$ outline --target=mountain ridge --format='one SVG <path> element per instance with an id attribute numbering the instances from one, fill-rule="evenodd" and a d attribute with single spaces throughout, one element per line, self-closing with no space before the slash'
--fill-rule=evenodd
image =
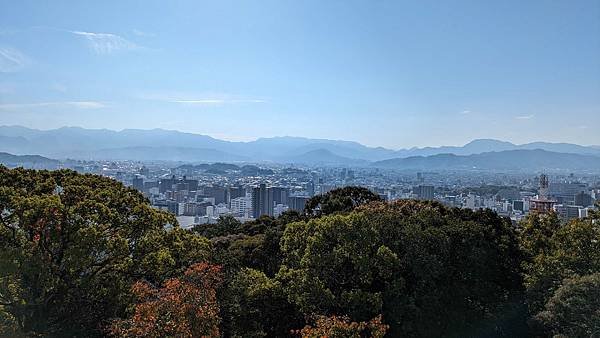
<path id="1" fill-rule="evenodd" d="M 68 158 L 82 159 L 97 158 L 94 153 L 102 154 L 103 159 L 146 158 L 140 154 L 140 148 L 166 148 L 177 149 L 182 161 L 244 160 L 261 161 L 275 161 L 283 159 L 292 159 L 312 151 L 325 150 L 330 153 L 320 153 L 320 159 L 325 160 L 324 156 L 330 156 L 328 162 L 352 162 L 356 160 L 374 162 L 390 159 L 417 156 L 428 156 L 446 153 L 461 155 L 469 155 L 495 151 L 527 149 L 539 149 L 556 152 L 600 156 L 600 146 L 585 146 L 567 143 L 534 142 L 518 145 L 510 142 L 491 139 L 476 139 L 462 146 L 449 146 L 413 148 L 395 150 L 382 147 L 369 147 L 354 141 L 314 139 L 304 137 L 284 136 L 265 138 L 245 142 L 220 140 L 206 135 L 182 132 L 158 128 L 152 129 L 125 129 L 118 131 L 106 129 L 89 129 L 78 127 L 65 127 L 47 130 L 41 130 L 17 126 L 0 126 L 0 151 L 16 154 L 37 154 L 53 158 Z M 159 156 L 157 160 L 173 158 L 157 152 Z M 110 152 L 120 155 L 110 157 Z M 341 161 L 336 157 L 346 158 Z M 131 155 L 126 154 L 130 149 Z"/>
<path id="2" fill-rule="evenodd" d="M 60 163 L 58 160 L 52 159 L 38 155 L 16 155 L 4 152 L 0 152 L 0 164 L 10 167 L 21 167 L 39 169 L 54 169 L 58 167 Z"/>
<path id="3" fill-rule="evenodd" d="M 384 160 L 371 163 L 372 167 L 399 169 L 406 170 L 496 170 L 596 170 L 600 169 L 600 156 L 565 153 L 560 153 L 537 149 L 518 149 L 467 155 L 445 154 L 439 154 L 427 156 L 417 156 Z"/>

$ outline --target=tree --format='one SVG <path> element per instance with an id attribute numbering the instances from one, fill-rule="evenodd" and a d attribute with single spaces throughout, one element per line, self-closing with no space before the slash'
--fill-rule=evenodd
<path id="1" fill-rule="evenodd" d="M 350 187 L 338 188 L 330 191 L 325 194 L 315 196 L 311 198 L 306 202 L 304 212 L 309 215 L 327 215 L 339 212 L 348 212 L 361 205 L 376 201 L 381 201 L 380 197 L 365 187 L 352 186 Z"/>
<path id="2" fill-rule="evenodd" d="M 524 250 L 529 256 L 533 256 L 544 253 L 551 249 L 551 241 L 552 237 L 561 226 L 561 222 L 555 211 L 547 214 L 535 213 L 530 214 L 520 222 L 521 229 L 519 235 L 520 244 Z"/>
<path id="3" fill-rule="evenodd" d="M 595 222 L 591 219 L 574 220 L 560 227 L 543 240 L 544 246 L 533 253 L 525 263 L 525 285 L 527 289 L 527 299 L 531 314 L 535 314 L 542 310 L 552 295 L 561 287 L 563 280 L 579 275 L 580 276 L 592 274 L 600 271 L 600 223 Z"/>
<path id="4" fill-rule="evenodd" d="M 596 201 L 595 206 L 596 209 L 594 210 L 590 210 L 589 213 L 589 218 L 595 221 L 600 221 L 600 201 Z"/>
<path id="5" fill-rule="evenodd" d="M 193 226 L 195 227 L 192 230 L 205 237 L 210 238 L 221 236 L 225 236 L 229 234 L 237 233 L 240 231 L 241 223 L 234 217 L 230 215 L 226 215 L 224 216 L 220 216 L 216 224 L 201 224 Z"/>
<path id="6" fill-rule="evenodd" d="M 198 263 L 191 266 L 182 277 L 170 279 L 165 282 L 162 288 L 155 288 L 150 283 L 142 281 L 134 283 L 132 290 L 138 300 L 132 318 L 124 320 L 117 320 L 113 322 L 109 330 L 110 334 L 119 337 L 219 337 L 219 307 L 217 303 L 216 290 L 222 281 L 220 273 L 221 267 L 204 263 Z"/>
<path id="7" fill-rule="evenodd" d="M 255 220 L 244 223 L 229 232 L 223 232 L 221 236 L 210 238 L 215 250 L 215 260 L 225 266 L 226 270 L 234 271 L 234 275 L 240 269 L 245 267 L 259 270 L 265 273 L 268 277 L 273 277 L 279 269 L 281 262 L 281 254 L 279 243 L 284 230 L 288 223 L 304 219 L 297 211 L 286 211 L 277 219 L 264 215 Z"/>
<path id="8" fill-rule="evenodd" d="M 536 315 L 534 319 L 537 325 L 541 326 L 546 334 L 559 335 L 569 337 L 595 337 L 600 336 L 600 273 L 567 279 L 556 291 L 546 304 L 544 310 Z"/>
<path id="9" fill-rule="evenodd" d="M 392 203 L 373 203 L 361 206 L 346 215 L 332 215 L 289 224 L 282 239 L 283 264 L 277 276 L 290 302 L 296 305 L 305 315 L 316 314 L 326 315 L 335 314 L 347 315 L 353 321 L 365 321 L 382 313 L 393 335 L 422 336 L 442 336 L 460 333 L 469 336 L 474 332 L 491 334 L 498 330 L 502 321 L 519 320 L 503 316 L 508 309 L 518 307 L 522 284 L 520 267 L 521 257 L 515 232 L 509 220 L 498 217 L 495 212 L 449 209 L 436 202 L 399 201 Z"/>
<path id="10" fill-rule="evenodd" d="M 303 338 L 320 338 L 324 337 L 337 338 L 359 338 L 363 337 L 382 338 L 384 337 L 389 327 L 382 323 L 381 314 L 367 322 L 351 322 L 347 316 L 339 317 L 334 315 L 329 317 L 323 316 L 317 316 L 314 327 L 307 325 L 303 329 L 292 332 Z"/>
<path id="11" fill-rule="evenodd" d="M 289 335 L 291 329 L 303 325 L 303 317 L 293 305 L 288 302 L 279 281 L 270 278 L 260 271 L 252 269 L 244 268 L 239 271 L 230 284 L 229 291 L 231 295 L 232 312 L 231 316 L 232 324 L 232 336 L 237 337 L 280 337 Z"/>
<path id="12" fill-rule="evenodd" d="M 180 273 L 192 263 L 210 255 L 210 242 L 178 227 L 173 215 L 152 208 L 142 194 L 111 179 L 92 175 L 82 175 L 66 170 L 54 171 L 10 170 L 0 166 L 0 303 L 3 311 L 16 321 L 19 330 L 25 333 L 49 336 L 102 336 L 101 325 L 111 318 L 122 316 L 132 299 L 130 287 L 135 280 L 142 279 L 157 283 Z M 165 225 L 173 225 L 173 230 L 165 231 Z"/>
<path id="13" fill-rule="evenodd" d="M 292 328 L 303 324 L 302 318 L 282 294 L 281 287 L 270 279 L 276 274 L 281 263 L 281 254 L 279 243 L 288 222 L 303 219 L 298 212 L 286 212 L 276 219 L 264 215 L 256 220 L 244 223 L 237 233 L 211 238 L 214 249 L 214 260 L 223 265 L 225 278 L 224 286 L 218 296 L 221 307 L 221 315 L 223 319 L 222 332 L 224 336 L 235 336 L 246 337 L 267 335 L 268 336 L 286 336 Z M 262 290 L 257 293 L 253 290 Z"/>

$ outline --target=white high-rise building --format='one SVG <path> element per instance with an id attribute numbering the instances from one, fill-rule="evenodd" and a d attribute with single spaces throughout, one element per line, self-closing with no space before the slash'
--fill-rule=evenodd
<path id="1" fill-rule="evenodd" d="M 251 211 L 252 207 L 252 200 L 250 197 L 246 196 L 244 197 L 238 197 L 233 199 L 232 198 L 230 202 L 231 208 L 230 206 L 231 213 L 237 216 L 244 216 Z"/>
<path id="2" fill-rule="evenodd" d="M 473 209 L 475 209 L 475 195 L 471 194 L 469 194 L 466 199 L 466 208 Z"/>

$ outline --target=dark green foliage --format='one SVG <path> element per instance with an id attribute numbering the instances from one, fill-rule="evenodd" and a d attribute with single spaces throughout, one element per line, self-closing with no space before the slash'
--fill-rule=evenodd
<path id="1" fill-rule="evenodd" d="M 220 216 L 216 224 L 201 224 L 194 226 L 193 231 L 205 237 L 210 238 L 221 236 L 225 236 L 230 234 L 234 234 L 240 232 L 241 224 L 235 217 L 229 215 L 225 216 Z"/>
<path id="2" fill-rule="evenodd" d="M 305 219 L 297 212 L 289 210 L 276 219 L 265 215 L 255 220 L 241 224 L 232 217 L 221 217 L 216 224 L 196 226 L 194 231 L 208 237 L 212 243 L 214 252 L 213 260 L 224 267 L 224 285 L 218 296 L 223 320 L 221 330 L 225 336 L 251 337 L 264 335 L 273 336 L 281 336 L 299 325 L 303 325 L 302 317 L 285 298 L 280 287 L 268 278 L 275 275 L 281 264 L 280 240 L 288 223 Z M 256 318 L 261 318 L 258 323 Z M 254 285 L 255 282 L 261 285 Z"/>
<path id="3" fill-rule="evenodd" d="M 364 321 L 382 314 L 392 333 L 413 336 L 440 336 L 478 330 L 490 318 L 497 319 L 521 292 L 519 248 L 511 224 L 490 211 L 473 212 L 469 210 L 448 209 L 437 203 L 409 201 L 402 201 L 390 204 L 377 203 L 362 207 L 347 215 L 336 215 L 288 225 L 282 241 L 283 265 L 276 279 L 281 280 L 290 301 L 298 306 L 303 313 L 344 314 L 356 321 Z"/>
<path id="4" fill-rule="evenodd" d="M 233 305 L 231 318 L 232 322 L 232 335 L 238 337 L 280 337 L 287 336 L 292 328 L 300 327 L 304 324 L 303 317 L 297 310 L 294 305 L 289 303 L 280 282 L 270 278 L 258 270 L 242 268 L 235 276 L 230 285 Z"/>
<path id="5" fill-rule="evenodd" d="M 134 304 L 131 286 L 140 281 L 157 287 L 170 278 L 180 278 L 188 267 L 197 262 L 222 265 L 223 283 L 217 291 L 221 334 L 226 337 L 282 337 L 302 329 L 307 335 L 356 328 L 376 318 L 388 336 L 429 337 L 447 336 L 476 337 L 543 335 L 591 336 L 598 325 L 598 274 L 600 270 L 600 224 L 598 214 L 562 225 L 554 214 L 529 216 L 517 229 L 491 210 L 477 211 L 447 208 L 436 202 L 411 201 L 381 202 L 378 196 L 364 188 L 352 187 L 337 189 L 309 200 L 305 213 L 287 212 L 277 218 L 265 216 L 244 224 L 231 217 L 221 217 L 216 224 L 199 226 L 189 232 L 178 227 L 173 216 L 152 208 L 141 194 L 107 178 L 64 171 L 9 170 L 0 166 L 0 335 L 103 336 L 103 329 L 111 320 L 131 317 Z M 528 333 L 524 323 L 529 317 L 533 331 Z M 322 323 L 311 328 L 313 318 L 321 318 Z"/>
<path id="6" fill-rule="evenodd" d="M 556 291 L 545 305 L 544 311 L 537 314 L 534 319 L 534 323 L 543 328 L 544 334 L 553 335 L 559 335 L 569 337 L 597 337 L 600 333 L 600 273 L 596 273 L 590 275 L 568 279 Z"/>
<path id="7" fill-rule="evenodd" d="M 323 215 L 327 215 L 340 212 L 348 212 L 361 205 L 376 201 L 381 201 L 380 197 L 366 188 L 352 186 L 332 190 L 324 194 L 315 196 L 309 199 L 306 203 L 304 212 L 308 215 L 314 215 L 318 216 Z"/>
<path id="8" fill-rule="evenodd" d="M 70 171 L 35 171 L 19 169 L 9 170 L 0 166 L 0 292 L 1 312 L 6 312 L 14 318 L 21 332 L 49 336 L 92 336 L 101 334 L 101 326 L 108 320 L 124 313 L 131 300 L 130 287 L 133 282 L 140 279 L 157 282 L 178 274 L 189 264 L 209 258 L 210 242 L 176 227 L 170 232 L 164 229 L 166 224 L 177 225 L 172 215 L 151 208 L 142 194 L 111 179 L 90 175 L 80 175 Z"/>
<path id="9" fill-rule="evenodd" d="M 523 264 L 525 268 L 525 285 L 527 289 L 527 298 L 530 314 L 539 319 L 532 321 L 536 329 L 543 334 L 550 332 L 568 332 L 563 328 L 569 326 L 568 330 L 576 329 L 563 323 L 559 328 L 551 324 L 551 319 L 556 311 L 567 311 L 560 305 L 566 291 L 564 281 L 579 276 L 591 275 L 600 272 L 600 223 L 592 218 L 581 220 L 574 220 L 562 226 L 554 214 L 549 215 L 531 215 L 523 224 L 523 230 L 521 234 L 521 242 L 529 256 Z M 576 306 L 577 312 L 586 306 L 593 306 L 595 301 L 590 290 L 589 296 L 581 298 L 581 302 Z M 569 285 L 567 289 L 575 288 L 575 285 Z M 555 316 L 565 316 L 564 312 Z"/>

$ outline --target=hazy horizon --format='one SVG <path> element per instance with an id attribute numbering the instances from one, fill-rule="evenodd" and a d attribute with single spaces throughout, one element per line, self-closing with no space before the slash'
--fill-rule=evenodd
<path id="1" fill-rule="evenodd" d="M 220 138 L 212 135 L 171 129 L 159 128 L 146 129 L 142 128 L 124 128 L 120 129 L 102 128 L 86 128 L 79 126 L 69 126 L 67 125 L 56 128 L 36 128 L 19 125 L 0 125 L 0 127 L 21 127 L 35 130 L 48 131 L 66 128 L 77 128 L 89 130 L 103 130 L 115 132 L 121 132 L 127 130 L 141 130 L 146 131 L 159 130 L 173 132 L 206 136 L 219 140 L 234 142 L 245 142 L 243 143 L 253 142 L 262 139 L 289 138 L 295 138 L 319 140 L 338 141 L 353 142 L 373 148 L 384 148 L 390 150 L 404 150 L 414 148 L 432 148 L 449 146 L 450 147 L 461 147 L 475 141 L 489 140 L 503 142 L 508 142 L 518 146 L 537 142 L 558 144 L 560 143 L 573 144 L 588 147 L 598 147 L 600 144 L 582 144 L 571 142 L 554 142 L 543 140 L 534 140 L 527 142 L 519 143 L 509 140 L 490 138 L 481 138 L 473 139 L 461 144 L 444 144 L 417 146 L 410 146 L 402 148 L 396 148 L 386 147 L 379 145 L 372 145 L 363 143 L 355 140 L 347 139 L 317 138 L 313 138 L 300 135 L 278 135 L 261 137 L 245 140 L 231 140 L 224 138 Z"/>
<path id="2" fill-rule="evenodd" d="M 596 128 L 600 123 L 600 45 L 599 2 L 589 0 L 576 2 L 512 1 L 499 3 L 377 2 L 266 1 L 259 3 L 181 1 L 170 5 L 155 1 L 82 3 L 74 1 L 44 3 L 29 1 L 0 3 L 0 124 L 49 129 L 69 125 L 98 129 L 168 129 L 201 134 L 232 141 L 243 141 L 284 135 L 354 141 L 367 145 L 394 149 L 444 145 L 463 145 L 474 139 L 491 138 L 520 144 L 538 141 L 600 145 Z"/>

